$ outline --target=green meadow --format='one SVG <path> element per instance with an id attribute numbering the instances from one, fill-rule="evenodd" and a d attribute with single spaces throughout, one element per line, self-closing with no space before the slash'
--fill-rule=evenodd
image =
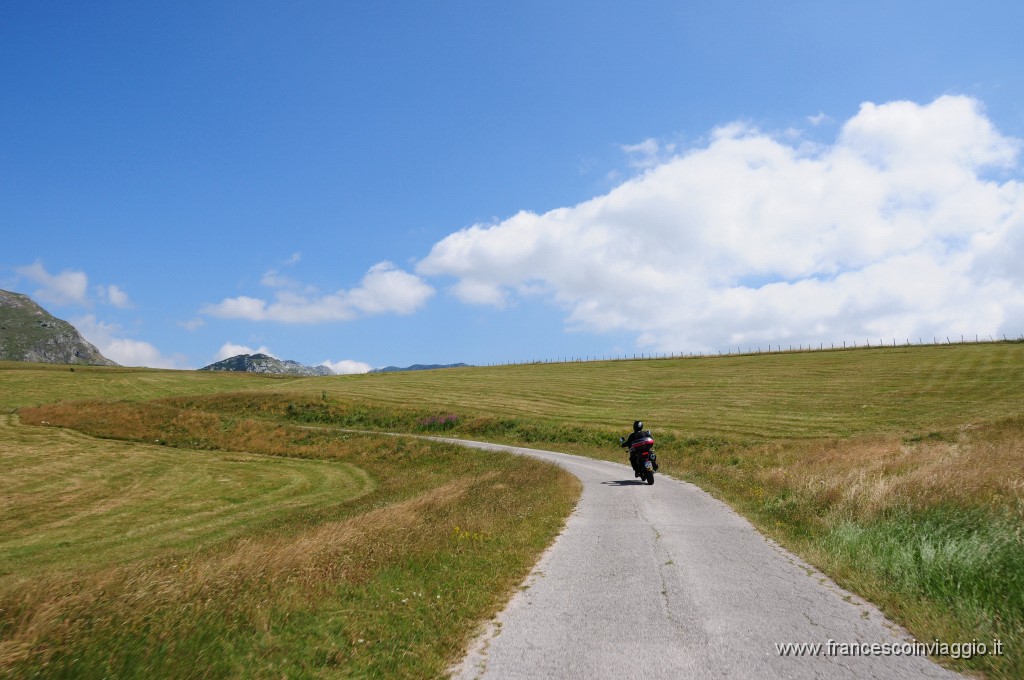
<path id="1" fill-rule="evenodd" d="M 691 481 L 726 501 L 766 533 L 853 590 L 876 603 L 920 640 L 1003 642 L 1004 656 L 942 661 L 991 677 L 1024 678 L 1024 379 L 1024 342 L 1004 342 L 700 358 L 527 365 L 376 376 L 293 385 L 281 412 L 294 421 L 408 431 L 445 430 L 449 435 L 521 443 L 622 462 L 617 440 L 639 418 L 656 432 L 663 472 Z M 327 394 L 337 402 L 328 409 L 312 396 Z"/>
<path id="2" fill-rule="evenodd" d="M 458 658 L 479 623 L 498 611 L 560 529 L 579 495 L 578 480 L 552 466 L 517 456 L 487 454 L 429 442 L 311 430 L 280 419 L 253 419 L 147 401 L 156 394 L 210 392 L 214 383 L 238 389 L 239 381 L 186 373 L 110 371 L 110 384 L 103 382 L 104 372 L 25 369 L 33 378 L 29 403 L 50 402 L 0 417 L 0 677 L 196 677 L 438 677 Z M 9 366 L 0 372 L 6 403 L 21 399 L 7 387 L 27 382 L 17 366 Z M 61 401 L 84 392 L 101 400 Z M 269 379 L 242 379 L 256 390 Z"/>
<path id="3" fill-rule="evenodd" d="M 693 482 L 727 502 L 766 533 L 885 611 L 921 641 L 1003 641 L 1004 655 L 940 661 L 993 679 L 1024 676 L 1024 343 L 1007 342 L 697 358 L 526 365 L 304 379 L 162 371 L 0 365 L 4 488 L 19 488 L 0 548 L 0 670 L 88 677 L 132 672 L 153 674 L 432 677 L 456 658 L 477 622 L 496 610 L 562 524 L 579 491 L 573 480 L 539 463 L 374 435 L 373 431 L 429 433 L 513 443 L 623 461 L 617 440 L 638 417 L 656 433 L 663 472 Z"/>

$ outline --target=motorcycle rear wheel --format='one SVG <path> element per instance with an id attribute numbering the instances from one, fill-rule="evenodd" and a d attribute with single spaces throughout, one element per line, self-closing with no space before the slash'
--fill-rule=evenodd
<path id="1" fill-rule="evenodd" d="M 646 471 L 644 474 L 645 478 L 648 485 L 653 485 L 654 483 L 654 473 L 651 471 Z"/>

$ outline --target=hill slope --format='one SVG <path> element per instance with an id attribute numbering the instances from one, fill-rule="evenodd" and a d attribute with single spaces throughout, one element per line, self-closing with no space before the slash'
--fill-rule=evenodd
<path id="1" fill-rule="evenodd" d="M 96 347 L 86 341 L 72 325 L 51 315 L 26 295 L 0 290 L 0 360 L 63 364 L 79 364 L 113 366 L 117 364 L 103 356 Z"/>
<path id="2" fill-rule="evenodd" d="M 374 369 L 368 373 L 386 373 L 410 371 L 421 371 L 448 368 L 452 368 L 469 367 L 464 363 L 456 363 L 443 365 L 437 364 L 424 365 L 422 364 L 416 364 L 405 367 L 390 366 Z"/>
<path id="3" fill-rule="evenodd" d="M 336 398 L 388 410 L 457 415 L 465 427 L 482 415 L 502 422 L 504 430 L 519 425 L 543 426 L 564 441 L 566 425 L 611 443 L 610 455 L 618 453 L 617 436 L 628 432 L 632 422 L 638 418 L 661 434 L 669 432 L 685 437 L 716 437 L 733 441 L 855 436 L 886 433 L 913 436 L 937 430 L 1024 415 L 1024 341 L 976 344 L 886 348 L 696 358 L 525 365 L 467 368 L 454 371 L 416 371 L 339 377 L 325 383 L 291 384 L 288 389 L 318 395 L 325 389 Z M 481 437 L 484 433 L 466 431 L 465 436 Z M 538 441 L 539 432 L 531 432 L 529 441 Z"/>

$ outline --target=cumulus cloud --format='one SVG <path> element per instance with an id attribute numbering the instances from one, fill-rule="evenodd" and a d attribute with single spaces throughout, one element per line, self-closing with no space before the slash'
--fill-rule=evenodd
<path id="1" fill-rule="evenodd" d="M 227 342 L 223 344 L 215 355 L 214 362 L 219 361 L 236 356 L 246 354 L 262 354 L 276 358 L 279 358 L 273 352 L 263 345 L 255 349 L 244 345 Z"/>
<path id="2" fill-rule="evenodd" d="M 131 306 L 128 295 L 118 285 L 110 285 L 105 287 L 101 288 L 103 298 L 112 305 L 118 308 L 126 309 Z"/>
<path id="3" fill-rule="evenodd" d="M 332 362 L 326 359 L 321 365 L 328 367 L 336 374 L 342 375 L 349 374 L 361 374 L 366 373 L 372 370 L 372 366 L 366 363 L 352 360 L 342 360 L 338 362 Z"/>
<path id="4" fill-rule="evenodd" d="M 738 122 L 714 130 L 707 144 L 665 159 L 607 193 L 580 204 L 540 214 L 524 211 L 498 223 L 472 225 L 438 242 L 416 269 L 420 275 L 454 277 L 453 293 L 464 302 L 500 306 L 515 297 L 540 295 L 565 309 L 568 328 L 594 331 L 633 330 L 639 345 L 665 351 L 737 347 L 762 342 L 811 342 L 850 338 L 904 339 L 957 333 L 1021 333 L 1024 326 L 1024 191 L 1018 167 L 1020 141 L 1000 134 L 974 98 L 946 95 L 926 105 L 903 101 L 878 105 L 867 103 L 841 127 L 833 144 L 812 145 L 786 134 L 772 135 Z M 657 154 L 657 143 L 643 142 L 634 153 Z"/>
<path id="5" fill-rule="evenodd" d="M 263 285 L 275 289 L 273 300 L 246 296 L 224 299 L 220 303 L 208 305 L 200 311 L 204 314 L 215 317 L 291 323 L 314 323 L 350 320 L 362 315 L 391 313 L 408 315 L 420 308 L 434 293 L 434 289 L 419 277 L 399 269 L 389 262 L 382 262 L 371 267 L 356 288 L 320 295 L 312 287 L 303 287 L 291 278 L 281 276 L 274 271 L 267 272 L 262 279 Z"/>
<path id="6" fill-rule="evenodd" d="M 124 337 L 124 330 L 118 325 L 97 320 L 95 315 L 89 314 L 75 319 L 71 322 L 88 341 L 97 347 L 104 356 L 123 366 L 141 366 L 153 368 L 162 368 L 181 369 L 188 368 L 186 358 L 180 354 L 166 355 L 149 342 Z"/>
<path id="7" fill-rule="evenodd" d="M 89 293 L 88 277 L 83 271 L 68 269 L 52 275 L 39 260 L 31 265 L 15 268 L 16 273 L 20 276 L 28 279 L 42 287 L 32 292 L 32 297 L 41 302 L 57 305 L 75 305 L 88 307 L 92 305 Z M 118 308 L 125 309 L 132 307 L 129 296 L 121 287 L 112 284 L 95 286 L 92 292 L 99 300 Z"/>
<path id="8" fill-rule="evenodd" d="M 83 305 L 88 305 L 87 291 L 88 278 L 84 272 L 73 270 L 65 270 L 57 274 L 50 274 L 39 260 L 31 265 L 16 268 L 16 273 L 42 286 L 33 293 L 33 298 L 40 301 L 58 305 L 66 305 L 70 304 Z"/>
<path id="9" fill-rule="evenodd" d="M 268 270 L 261 278 L 261 284 L 267 287 L 274 288 L 300 289 L 303 287 L 301 283 L 295 279 L 281 274 L 276 270 Z"/>
<path id="10" fill-rule="evenodd" d="M 629 145 L 622 145 L 621 149 L 627 156 L 630 166 L 636 169 L 645 169 L 654 167 L 661 163 L 663 158 L 672 154 L 675 150 L 675 144 L 664 144 L 652 138 L 648 138 L 637 144 Z"/>

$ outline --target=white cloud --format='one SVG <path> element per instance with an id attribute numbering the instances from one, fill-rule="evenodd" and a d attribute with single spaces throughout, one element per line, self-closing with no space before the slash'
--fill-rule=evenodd
<path id="1" fill-rule="evenodd" d="M 675 151 L 675 144 L 663 144 L 652 138 L 648 138 L 637 144 L 620 146 L 622 150 L 627 156 L 631 167 L 639 169 L 647 169 L 655 166 L 662 162 L 664 158 Z"/>
<path id="2" fill-rule="evenodd" d="M 189 331 L 194 331 L 204 326 L 205 322 L 202 318 L 194 318 L 185 321 L 181 321 L 177 322 L 178 326 L 185 329 Z"/>
<path id="3" fill-rule="evenodd" d="M 246 296 L 241 296 L 236 298 L 228 298 L 217 304 L 205 306 L 201 313 L 223 318 L 241 318 L 255 320 L 265 320 L 267 303 L 263 300 Z"/>
<path id="4" fill-rule="evenodd" d="M 240 355 L 247 354 L 264 354 L 275 358 L 279 358 L 265 346 L 261 346 L 255 349 L 248 346 L 226 342 L 220 348 L 214 358 L 214 362 Z"/>
<path id="5" fill-rule="evenodd" d="M 566 310 L 569 329 L 635 331 L 639 345 L 664 351 L 725 348 L 770 341 L 782 344 L 846 338 L 905 339 L 952 333 L 1021 333 L 1024 323 L 1024 191 L 1017 164 L 1021 141 L 1001 135 L 972 98 L 946 95 L 925 106 L 909 102 L 864 105 L 841 129 L 833 145 L 812 147 L 788 136 L 773 136 L 737 122 L 714 130 L 707 145 L 675 156 L 602 195 L 578 205 L 541 214 L 522 212 L 496 224 L 471 226 L 440 240 L 417 268 L 419 275 L 455 277 L 454 294 L 464 302 L 501 306 L 514 296 L 542 294 Z M 635 151 L 657 153 L 657 144 L 647 139 Z"/>
<path id="6" fill-rule="evenodd" d="M 283 264 L 287 266 L 295 265 L 301 261 L 301 252 L 294 252 L 285 260 Z"/>
<path id="7" fill-rule="evenodd" d="M 84 305 L 90 304 L 87 297 L 88 278 L 84 272 L 73 270 L 66 270 L 55 275 L 48 273 L 39 260 L 29 266 L 19 267 L 15 270 L 19 275 L 29 279 L 43 287 L 33 292 L 33 298 L 39 301 L 57 305 L 65 305 L 69 304 Z"/>
<path id="8" fill-rule="evenodd" d="M 390 262 L 382 262 L 371 267 L 363 279 L 360 286 L 348 292 L 347 297 L 352 307 L 365 314 L 379 314 L 383 313 L 410 314 L 423 305 L 427 299 L 433 295 L 434 290 L 417 276 L 395 268 Z"/>
<path id="9" fill-rule="evenodd" d="M 113 306 L 124 309 L 131 306 L 128 295 L 118 285 L 109 285 L 102 289 L 104 298 Z"/>
<path id="10" fill-rule="evenodd" d="M 97 347 L 104 356 L 123 366 L 143 366 L 153 368 L 164 368 L 181 369 L 188 368 L 186 358 L 180 354 L 165 355 L 149 342 L 122 337 L 124 332 L 120 325 L 99 321 L 92 313 L 75 319 L 71 322 L 88 341 Z"/>
<path id="11" fill-rule="evenodd" d="M 358 287 L 324 295 L 317 294 L 314 289 L 301 287 L 297 282 L 271 271 L 263 276 L 263 285 L 276 289 L 272 303 L 260 298 L 245 296 L 229 298 L 203 308 L 200 313 L 221 318 L 236 318 L 257 321 L 275 321 L 287 323 L 313 323 L 349 320 L 363 314 L 381 314 L 386 313 L 409 314 L 420 308 L 434 293 L 434 289 L 417 276 L 398 269 L 391 262 L 382 262 L 370 268 Z"/>
<path id="12" fill-rule="evenodd" d="M 288 289 L 297 291 L 304 290 L 307 294 L 311 295 L 317 292 L 314 286 L 304 286 L 301 282 L 294 278 L 281 274 L 276 270 L 271 269 L 265 272 L 260 281 L 261 285 L 270 288 L 277 288 Z"/>
<path id="13" fill-rule="evenodd" d="M 31 265 L 15 268 L 18 275 L 29 279 L 42 287 L 33 292 L 32 297 L 38 301 L 56 305 L 66 305 L 91 306 L 92 302 L 89 297 L 88 277 L 84 272 L 70 269 L 54 274 L 49 273 L 39 260 Z M 94 286 L 93 292 L 100 300 L 118 308 L 127 309 L 132 305 L 127 294 L 119 285 Z"/>
<path id="14" fill-rule="evenodd" d="M 342 360 L 338 362 L 333 362 L 326 360 L 320 364 L 329 368 L 336 374 L 342 375 L 349 374 L 361 374 L 366 373 L 372 370 L 372 366 L 366 363 L 352 360 Z"/>

